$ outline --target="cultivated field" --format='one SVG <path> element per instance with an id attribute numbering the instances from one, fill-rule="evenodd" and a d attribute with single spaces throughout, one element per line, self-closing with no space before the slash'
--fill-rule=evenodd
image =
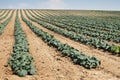
<path id="1" fill-rule="evenodd" d="M 73 10 L 39 10 L 35 9 L 17 10 L 11 10 L 1 9 L 0 12 L 0 68 L 0 80 L 120 80 L 120 12 L 114 11 L 95 11 Z"/>

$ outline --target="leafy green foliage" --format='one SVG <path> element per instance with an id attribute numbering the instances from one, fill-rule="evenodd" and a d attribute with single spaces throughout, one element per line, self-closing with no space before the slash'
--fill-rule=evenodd
<path id="1" fill-rule="evenodd" d="M 15 43 L 13 49 L 13 53 L 11 57 L 9 58 L 8 63 L 14 72 L 16 74 L 22 77 L 23 76 L 27 76 L 25 75 L 29 74 L 31 75 L 36 74 L 36 70 L 33 63 L 33 58 L 34 57 L 30 56 L 29 51 L 28 45 L 29 45 L 27 40 L 26 37 L 26 36 L 21 27 L 20 22 L 18 18 L 18 12 L 16 16 L 15 27 L 15 33 L 14 31 L 15 35 L 14 33 L 15 37 Z"/>
<path id="2" fill-rule="evenodd" d="M 29 21 L 23 17 L 23 14 L 22 16 L 22 20 L 29 26 L 32 31 L 42 38 L 42 40 L 46 42 L 49 46 L 51 46 L 55 48 L 59 51 L 65 56 L 66 56 L 70 57 L 72 61 L 76 64 L 78 64 L 84 67 L 89 69 L 94 68 L 95 68 L 100 65 L 100 61 L 95 58 L 96 57 L 91 57 L 84 54 L 76 49 L 72 47 L 67 44 L 64 44 L 62 43 L 58 40 L 54 38 L 55 37 L 49 34 L 50 33 L 45 32 L 41 29 L 35 26 Z M 32 19 L 32 18 L 29 17 L 29 19 L 33 20 Z"/>
<path id="3" fill-rule="evenodd" d="M 111 49 L 114 47 L 118 47 L 112 44 L 108 44 L 106 41 L 97 39 L 98 38 L 89 38 L 83 35 L 74 33 L 75 32 L 66 31 L 62 29 L 54 27 L 46 23 L 47 22 L 42 19 L 35 16 L 31 13 L 29 12 L 31 15 L 31 16 L 35 18 L 35 19 L 29 17 L 26 12 L 25 12 L 28 18 L 31 19 L 31 20 L 36 22 L 46 28 L 57 33 L 62 35 L 71 39 L 82 43 L 86 45 L 94 46 L 95 48 L 104 49 L 102 50 L 108 51 L 112 53 L 116 53 L 116 51 Z M 72 27 L 70 27 L 68 26 L 69 27 L 65 28 L 66 26 L 62 26 L 62 28 L 69 29 Z M 75 30 L 79 30 L 73 27 L 72 28 L 74 28 Z M 60 25 L 56 25 L 59 27 L 60 27 Z M 54 25 L 54 22 L 53 23 Z"/>
<path id="4" fill-rule="evenodd" d="M 66 30 L 70 31 L 83 35 L 85 35 L 99 39 L 110 41 L 112 41 L 118 43 L 120 42 L 120 36 L 119 32 L 120 28 L 119 25 L 120 27 L 119 18 L 117 17 L 96 17 L 80 16 L 68 15 L 56 16 L 53 14 L 48 12 L 47 14 L 42 14 L 37 11 L 31 10 L 33 14 L 34 13 L 37 17 L 37 18 L 48 23 L 53 24 L 60 28 L 66 29 Z M 44 17 L 46 15 L 49 17 Z"/>
<path id="5" fill-rule="evenodd" d="M 10 21 L 12 19 L 14 11 L 13 11 L 10 17 L 6 20 L 0 25 L 0 36 L 2 34 L 5 27 Z M 7 15 L 6 14 L 6 16 L 7 16 Z"/>
<path id="6" fill-rule="evenodd" d="M 5 10 L 7 11 L 5 15 L 1 17 L 0 16 L 0 20 L 2 20 L 7 17 L 11 10 Z"/>
<path id="7" fill-rule="evenodd" d="M 113 50 L 114 53 L 120 54 L 120 47 L 118 46 L 114 46 L 112 50 Z"/>

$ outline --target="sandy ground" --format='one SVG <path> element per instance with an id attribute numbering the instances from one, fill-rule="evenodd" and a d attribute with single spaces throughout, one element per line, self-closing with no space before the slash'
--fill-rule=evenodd
<path id="1" fill-rule="evenodd" d="M 66 43 L 85 53 L 90 55 L 89 55 L 97 57 L 98 56 L 98 59 L 101 54 L 101 57 L 100 58 L 103 60 L 108 57 L 108 59 L 112 59 L 114 61 L 114 63 L 116 63 L 116 65 L 118 65 L 118 66 L 115 67 L 119 69 L 120 66 L 118 64 L 120 64 L 120 63 L 116 63 L 117 61 L 120 62 L 119 57 L 116 57 L 116 56 L 110 55 L 112 53 L 104 52 L 102 50 L 98 50 L 93 48 L 91 48 L 82 44 L 80 44 L 79 43 L 69 39 L 68 38 L 66 38 L 51 31 L 42 27 L 39 27 L 40 25 L 35 23 L 35 25 L 44 30 L 47 32 L 55 36 L 55 38 L 56 38 L 64 43 Z M 107 61 L 107 64 L 105 64 L 110 66 L 109 64 L 111 64 L 111 60 L 110 60 L 110 62 L 109 62 L 106 60 Z M 118 75 L 119 76 L 119 74 L 118 73 L 120 73 L 120 71 L 119 70 L 116 70 L 117 73 L 116 75 Z M 113 71 L 113 69 L 112 70 L 108 69 L 108 72 L 109 70 L 111 71 Z M 101 57 L 102 57 L 102 58 Z M 112 64 L 113 65 L 113 64 Z"/>
<path id="2" fill-rule="evenodd" d="M 51 12 L 47 12 L 46 10 L 45 14 L 43 13 L 45 12 L 39 11 L 41 12 L 37 11 L 34 12 L 38 12 L 37 13 L 40 17 L 44 17 L 42 16 L 44 15 L 45 16 L 47 16 L 48 14 L 57 15 L 55 14 L 61 15 L 59 14 L 58 13 L 58 12 L 55 13 Z M 106 41 L 107 43 L 112 44 L 119 46 L 120 44 L 120 43 L 110 42 L 111 41 Z M 56 28 L 60 28 L 58 27 L 49 23 L 47 24 L 54 26 Z M 40 15 L 38 14 L 40 13 L 41 14 L 42 12 L 43 15 Z M 88 16 L 91 16 L 93 14 L 89 15 L 85 14 Z M 66 29 L 62 29 L 61 27 L 61 30 L 65 30 Z M 84 13 L 82 13 L 81 13 L 78 15 L 83 14 Z M 32 14 L 34 13 L 30 11 Z M 120 32 L 119 30 L 116 31 Z M 77 34 L 74 32 L 73 32 L 73 33 Z M 83 12 L 86 13 L 88 12 Z M 80 15 L 82 16 L 84 15 Z M 93 30 L 95 30 L 94 28 Z M 89 35 L 88 37 L 90 37 Z M 71 11 L 71 13 L 72 13 L 72 12 Z M 61 14 L 62 16 L 62 13 Z M 100 15 L 100 14 L 99 13 L 99 15 Z M 67 31 L 68 30 L 66 30 L 66 31 Z M 72 32 L 72 31 L 71 30 L 71 32 Z M 104 32 L 104 31 L 103 30 L 103 32 Z M 60 13 L 60 12 L 59 12 L 59 13 Z"/>
<path id="3" fill-rule="evenodd" d="M 69 39 L 57 34 L 42 27 L 38 24 L 33 22 L 33 24 L 37 26 L 47 32 L 55 36 L 55 38 L 59 39 L 60 41 L 64 43 L 68 43 L 70 45 L 83 52 L 89 55 L 97 57 L 103 64 L 101 65 L 99 70 L 104 73 L 105 73 L 109 74 L 108 73 L 114 76 L 119 77 L 120 77 L 120 68 L 119 70 L 120 66 L 120 65 L 117 64 L 120 64 L 120 62 L 119 57 L 118 57 L 111 55 L 109 54 L 111 53 L 100 51 L 102 50 L 96 50 L 98 49 L 91 48 L 82 44 L 75 42 Z M 102 75 L 104 76 L 105 74 Z"/>
<path id="4" fill-rule="evenodd" d="M 109 53 L 101 51 L 101 50 L 94 49 L 92 48 L 79 43 L 71 40 L 53 32 L 48 30 L 44 28 L 38 24 L 34 22 L 32 22 L 33 24 L 47 32 L 55 36 L 55 38 L 60 40 L 61 42 L 66 43 L 67 43 L 77 49 L 87 54 L 88 55 L 97 57 L 102 62 L 101 66 L 96 69 L 87 70 L 82 67 L 78 65 L 74 65 L 71 60 L 67 57 L 62 57 L 61 53 L 59 52 L 54 48 L 50 47 L 39 37 L 34 34 L 30 29 L 22 20 L 19 13 L 19 16 L 22 28 L 26 34 L 29 44 L 30 53 L 33 57 L 35 62 L 34 63 L 36 67 L 37 71 L 37 74 L 32 76 L 20 77 L 17 76 L 13 74 L 11 70 L 7 65 L 7 60 L 10 56 L 12 54 L 12 50 L 14 43 L 14 29 L 15 17 L 15 13 L 14 16 L 10 22 L 6 27 L 3 34 L 1 35 L 0 36 L 0 55 L 1 53 L 0 60 L 0 65 L 1 63 L 0 70 L 0 80 L 120 80 L 120 61 L 119 57 L 111 55 Z M 26 18 L 25 14 L 24 17 Z"/>
<path id="5" fill-rule="evenodd" d="M 0 13 L 0 17 L 1 17 L 5 10 L 1 12 Z"/>
<path id="6" fill-rule="evenodd" d="M 16 12 L 14 12 L 14 15 L 11 20 L 5 28 L 4 31 L 2 35 L 0 35 L 0 80 L 5 80 L 5 78 L 4 78 L 7 74 L 11 74 L 10 70 L 7 66 L 7 63 L 8 59 L 12 53 L 14 42 L 14 26 L 15 20 Z"/>
<path id="7" fill-rule="evenodd" d="M 84 11 L 80 10 L 82 11 L 77 10 L 79 11 L 74 10 L 76 11 L 73 10 L 69 11 L 54 11 L 50 10 L 52 11 L 46 11 L 48 10 L 45 11 L 43 10 L 39 11 L 45 13 L 43 14 L 50 13 L 55 15 L 59 15 L 57 16 L 65 14 L 74 15 L 81 16 L 85 16 L 98 17 L 103 16 L 101 17 L 106 16 L 114 16 L 119 17 L 119 14 L 111 13 L 107 12 L 93 11 L 88 11 L 82 10 Z"/>
<path id="8" fill-rule="evenodd" d="M 7 17 L 1 20 L 0 21 L 0 25 L 2 23 L 9 18 L 12 12 L 11 10 Z M 2 15 L 3 16 L 6 14 Z"/>

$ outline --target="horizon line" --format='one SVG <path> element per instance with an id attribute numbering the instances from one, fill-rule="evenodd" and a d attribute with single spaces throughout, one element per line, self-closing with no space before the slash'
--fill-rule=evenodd
<path id="1" fill-rule="evenodd" d="M 46 9 L 48 8 L 44 9 L 40 8 L 38 9 L 41 10 L 74 10 L 87 11 L 120 11 L 120 10 L 113 10 L 111 9 L 112 10 L 105 9 L 107 10 L 103 9 Z M 0 8 L 1 9 L 9 9 L 16 10 L 21 8 L 15 8 L 17 9 L 11 8 Z M 23 8 L 24 9 L 37 9 L 39 8 Z M 21 9 L 22 11 L 22 7 Z"/>

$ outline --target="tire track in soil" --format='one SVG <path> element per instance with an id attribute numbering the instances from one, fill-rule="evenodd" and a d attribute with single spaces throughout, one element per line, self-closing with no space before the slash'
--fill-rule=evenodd
<path id="1" fill-rule="evenodd" d="M 15 11 L 14 14 L 11 20 L 5 28 L 3 33 L 4 34 L 0 35 L 0 80 L 5 80 L 5 77 L 8 75 L 12 74 L 12 72 L 10 68 L 8 67 L 7 62 L 9 57 L 11 56 L 13 48 L 14 42 L 14 26 L 16 13 Z"/>
<path id="2" fill-rule="evenodd" d="M 101 60 L 102 63 L 99 69 L 97 70 L 92 70 L 94 71 L 89 70 L 85 70 L 93 76 L 92 74 L 96 73 L 104 77 L 100 77 L 103 78 L 105 77 L 106 79 L 107 76 L 115 78 L 114 80 L 118 78 L 119 80 L 120 78 L 120 64 L 119 66 L 120 62 L 115 61 L 114 59 L 118 59 L 114 56 L 113 57 L 110 55 L 106 54 L 107 55 L 109 56 L 103 56 L 101 55 L 105 55 L 105 53 L 95 49 L 89 47 L 79 43 L 71 40 L 60 35 L 49 30 L 45 28 L 44 28 L 38 24 L 34 22 L 32 22 L 33 24 L 47 32 L 55 36 L 55 38 L 59 40 L 64 43 L 68 43 L 69 45 L 74 47 L 79 50 L 91 56 L 94 56 L 100 60 Z M 27 20 L 29 18 L 26 18 L 25 14 L 24 16 Z"/>

